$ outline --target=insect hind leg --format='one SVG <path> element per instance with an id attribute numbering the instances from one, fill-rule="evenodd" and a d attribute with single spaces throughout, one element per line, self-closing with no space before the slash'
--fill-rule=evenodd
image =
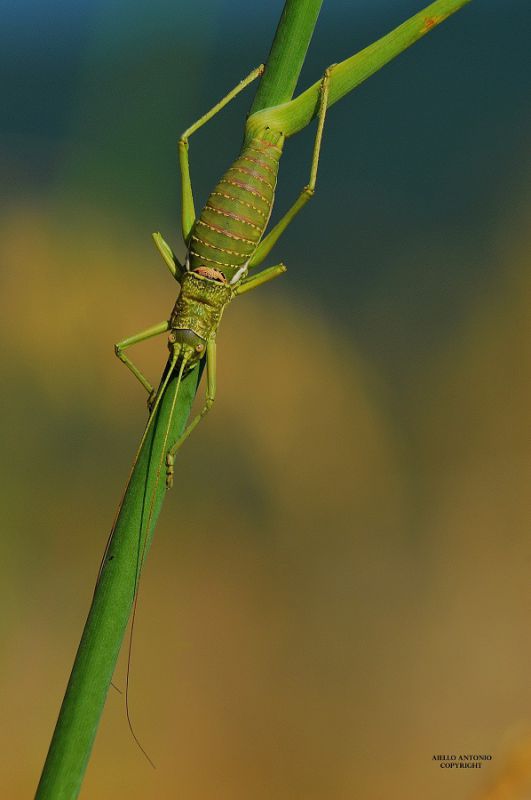
<path id="1" fill-rule="evenodd" d="M 179 160 L 181 176 L 182 230 L 184 241 L 187 242 L 196 217 L 189 167 L 188 144 L 189 137 L 205 124 L 253 81 L 263 74 L 265 68 L 263 64 L 251 72 L 235 87 L 204 115 L 187 129 L 181 136 L 178 143 Z"/>
<path id="2" fill-rule="evenodd" d="M 334 65 L 325 70 L 321 83 L 317 130 L 314 144 L 309 183 L 304 187 L 296 201 L 288 211 L 273 228 L 262 241 L 249 261 L 249 268 L 259 265 L 269 253 L 288 226 L 299 212 L 314 195 L 324 125 L 328 103 L 329 86 L 330 74 Z"/>

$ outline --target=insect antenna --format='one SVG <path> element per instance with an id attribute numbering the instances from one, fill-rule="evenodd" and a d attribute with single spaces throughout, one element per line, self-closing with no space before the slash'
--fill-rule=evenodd
<path id="1" fill-rule="evenodd" d="M 147 436 L 149 432 L 157 411 L 163 394 L 176 363 L 176 358 L 171 361 L 170 367 L 161 388 L 157 393 L 156 400 L 152 407 L 139 445 L 135 454 L 129 474 L 120 500 L 115 515 L 106 543 L 103 555 L 101 560 L 95 586 L 94 595 L 98 586 L 106 559 L 108 554 L 112 539 L 131 479 L 139 458 Z"/>
<path id="2" fill-rule="evenodd" d="M 167 372 L 153 405 L 149 416 L 139 445 L 137 449 L 123 493 L 117 508 L 111 529 L 107 539 L 105 548 L 98 572 L 94 594 L 95 595 L 109 551 L 119 515 L 123 505 L 127 491 L 129 487 L 134 470 L 136 466 L 146 439 L 154 420 L 162 397 L 173 372 L 178 357 L 178 353 L 171 361 Z M 139 570 L 139 556 L 137 552 L 137 560 L 134 592 L 136 596 L 138 586 Z M 150 763 L 155 766 L 141 745 L 134 733 L 131 729 L 131 731 L 138 745 Z M 123 693 L 111 680 L 111 685 L 121 694 Z M 127 705 L 127 694 L 126 696 L 126 707 Z M 131 724 L 129 720 L 129 727 L 131 728 Z"/>
<path id="3" fill-rule="evenodd" d="M 160 457 L 155 477 L 155 482 L 151 494 L 147 521 L 144 535 L 142 540 L 142 528 L 139 533 L 139 548 L 137 559 L 133 604 L 128 646 L 125 693 L 125 701 L 126 715 L 129 728 L 135 742 L 150 764 L 155 769 L 154 763 L 142 745 L 133 727 L 129 702 L 129 692 L 131 669 L 133 638 L 139 594 L 141 575 L 155 503 L 163 465 L 166 456 L 168 440 L 182 378 L 188 358 L 186 354 L 182 359 L 178 374 L 162 445 Z M 162 388 L 158 395 L 157 402 L 163 395 L 174 369 L 178 357 L 176 354 L 172 361 Z"/>

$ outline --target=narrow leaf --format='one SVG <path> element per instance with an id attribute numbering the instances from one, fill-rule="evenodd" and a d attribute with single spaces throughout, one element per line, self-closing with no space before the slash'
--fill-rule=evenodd
<path id="1" fill-rule="evenodd" d="M 470 1 L 471 0 L 436 0 L 436 1 L 363 50 L 334 66 L 330 74 L 329 93 L 329 105 L 335 103 L 390 61 L 401 53 Z M 258 130 L 267 126 L 283 132 L 287 136 L 291 136 L 306 127 L 318 111 L 321 79 L 291 101 L 256 112 L 249 117 L 246 128 L 246 137 L 251 137 Z"/>

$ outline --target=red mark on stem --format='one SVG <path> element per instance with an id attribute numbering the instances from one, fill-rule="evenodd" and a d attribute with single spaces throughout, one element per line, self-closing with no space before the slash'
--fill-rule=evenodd
<path id="1" fill-rule="evenodd" d="M 423 28 L 422 27 L 423 32 L 429 31 L 432 28 L 440 22 L 440 18 L 435 16 L 430 16 L 432 17 L 427 17 L 424 19 Z"/>

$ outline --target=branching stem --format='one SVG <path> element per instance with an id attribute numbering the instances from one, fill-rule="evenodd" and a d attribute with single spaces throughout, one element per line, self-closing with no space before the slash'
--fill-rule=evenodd
<path id="1" fill-rule="evenodd" d="M 138 567 L 148 549 L 165 494 L 165 480 L 157 474 L 164 459 L 165 441 L 176 441 L 184 429 L 200 381 L 200 371 L 196 368 L 183 378 L 174 414 L 168 431 L 177 377 L 173 376 L 168 383 L 151 426 L 142 441 L 115 523 L 42 774 L 36 796 L 37 800 L 74 800 L 78 796 L 134 600 Z M 260 83 L 247 124 L 247 132 L 269 125 L 291 136 L 306 126 L 317 112 L 321 80 L 291 101 L 323 0 L 286 0 L 264 75 Z M 339 64 L 332 70 L 329 87 L 330 104 L 335 102 L 459 8 L 469 0 L 438 0 L 430 6 L 366 49 Z"/>

